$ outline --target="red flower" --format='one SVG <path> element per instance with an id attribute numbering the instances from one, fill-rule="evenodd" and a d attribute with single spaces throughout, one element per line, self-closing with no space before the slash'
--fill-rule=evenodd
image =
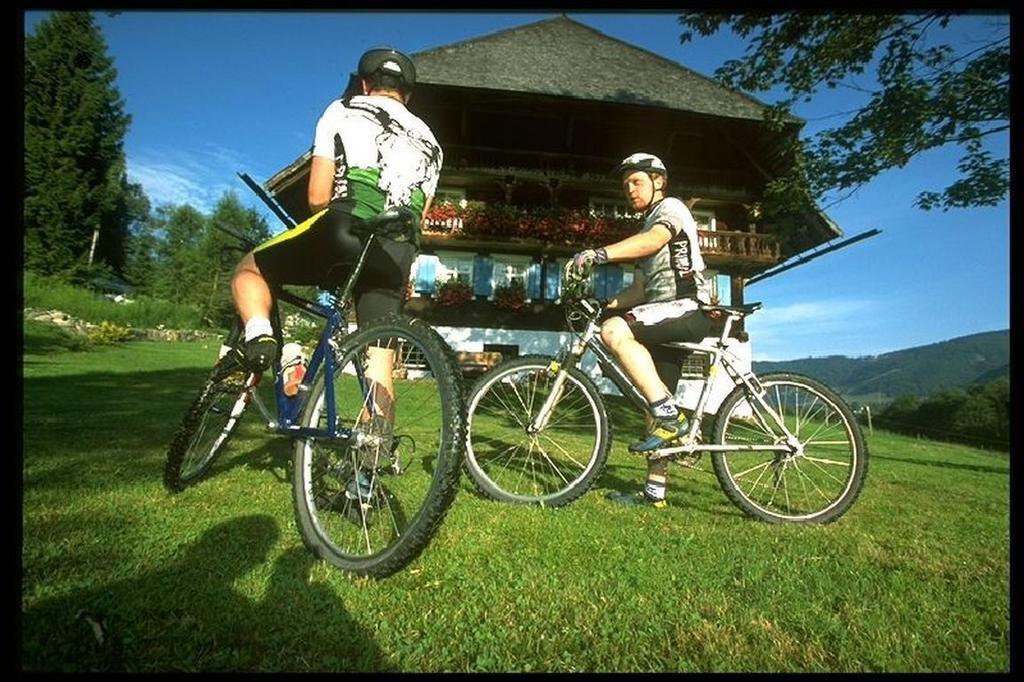
<path id="1" fill-rule="evenodd" d="M 507 285 L 500 285 L 495 288 L 494 293 L 494 302 L 496 307 L 503 309 L 517 311 L 527 308 L 526 293 L 521 283 L 512 283 Z"/>
<path id="2" fill-rule="evenodd" d="M 464 208 L 444 201 L 429 212 L 427 218 L 435 223 L 428 228 L 444 232 L 453 228 L 445 221 L 461 221 L 461 232 L 467 236 L 526 239 L 576 246 L 595 246 L 618 240 L 635 233 L 639 226 L 637 219 L 592 216 L 583 209 L 573 209 L 538 207 L 524 208 L 501 204 L 489 205 L 473 202 Z"/>
<path id="3" fill-rule="evenodd" d="M 443 282 L 438 282 L 435 297 L 438 303 L 445 306 L 459 306 L 464 304 L 473 299 L 473 291 L 470 285 L 457 279 L 453 278 Z"/>

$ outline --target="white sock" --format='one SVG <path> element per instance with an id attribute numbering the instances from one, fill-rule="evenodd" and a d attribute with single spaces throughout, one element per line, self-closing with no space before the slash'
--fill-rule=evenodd
<path id="1" fill-rule="evenodd" d="M 658 419 L 668 420 L 677 418 L 679 413 L 677 405 L 672 397 L 667 397 L 651 404 L 651 411 L 654 417 Z"/>
<path id="2" fill-rule="evenodd" d="M 649 474 L 645 482 L 644 491 L 648 498 L 656 500 L 664 500 L 666 496 L 666 476 Z"/>
<path id="3" fill-rule="evenodd" d="M 249 319 L 245 326 L 245 341 L 249 341 L 258 336 L 263 335 L 272 335 L 272 328 L 269 319 L 260 317 L 254 317 Z"/>

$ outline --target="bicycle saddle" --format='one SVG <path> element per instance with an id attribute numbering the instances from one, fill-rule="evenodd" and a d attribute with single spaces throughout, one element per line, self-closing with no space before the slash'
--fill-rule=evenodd
<path id="1" fill-rule="evenodd" d="M 418 230 L 419 217 L 412 208 L 402 206 L 391 208 L 373 217 L 355 221 L 351 231 L 356 234 L 367 234 L 371 233 L 398 241 L 409 241 L 414 239 Z"/>

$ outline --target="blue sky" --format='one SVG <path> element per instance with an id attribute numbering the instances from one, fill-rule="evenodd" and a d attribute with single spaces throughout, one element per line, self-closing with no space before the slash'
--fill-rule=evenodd
<path id="1" fill-rule="evenodd" d="M 118 72 L 117 84 L 133 122 L 125 141 L 129 178 L 142 184 L 153 205 L 186 202 L 208 211 L 225 191 L 234 190 L 242 201 L 265 213 L 271 226 L 279 223 L 235 175 L 242 170 L 262 182 L 309 148 L 317 118 L 343 87 L 360 54 L 367 48 L 387 43 L 410 53 L 553 17 L 553 13 L 480 12 L 382 13 L 360 12 L 122 12 L 115 16 L 95 13 Z M 832 355 L 864 356 L 1009 327 L 1009 203 L 987 208 L 922 212 L 912 202 L 922 190 L 940 190 L 956 177 L 957 149 L 938 149 L 920 156 L 903 168 L 887 171 L 847 200 L 826 209 L 848 237 L 878 227 L 883 233 L 748 287 L 746 299 L 766 304 L 748 323 L 755 359 L 775 360 Z M 656 53 L 710 77 L 725 60 L 742 56 L 745 43 L 726 32 L 680 45 L 677 14 L 569 12 L 569 16 L 605 34 Z M 865 95 L 854 89 L 839 88 L 797 107 L 794 113 L 807 120 L 804 136 L 834 125 Z M 937 37 L 963 51 L 976 48 L 1001 16 L 961 17 Z M 994 153 L 1005 154 L 1009 143 L 1006 133 L 988 142 Z M 27 12 L 24 26 L 28 34 L 46 13 Z M 774 93 L 750 93 L 765 102 L 775 101 Z M 865 74 L 858 86 L 870 87 L 871 79 Z"/>

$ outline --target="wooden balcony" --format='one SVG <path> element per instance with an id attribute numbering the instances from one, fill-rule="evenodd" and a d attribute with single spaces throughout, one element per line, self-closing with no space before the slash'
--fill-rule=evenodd
<path id="1" fill-rule="evenodd" d="M 755 234 L 743 232 L 698 230 L 698 234 L 701 251 L 707 265 L 722 270 L 734 268 L 744 271 L 753 269 L 758 270 L 778 263 L 781 257 L 781 246 L 775 235 Z"/>
<path id="2" fill-rule="evenodd" d="M 423 224 L 423 242 L 425 246 L 434 248 L 495 251 L 500 250 L 516 253 L 534 253 L 551 257 L 570 255 L 589 245 L 570 238 L 560 241 L 532 237 L 525 232 L 521 234 L 511 230 L 503 230 L 501 236 L 475 233 L 465 234 L 463 217 L 442 219 L 426 219 Z M 719 271 L 748 275 L 765 269 L 778 263 L 781 257 L 781 246 L 776 235 L 741 232 L 698 230 L 699 241 L 702 254 L 707 265 Z"/>

